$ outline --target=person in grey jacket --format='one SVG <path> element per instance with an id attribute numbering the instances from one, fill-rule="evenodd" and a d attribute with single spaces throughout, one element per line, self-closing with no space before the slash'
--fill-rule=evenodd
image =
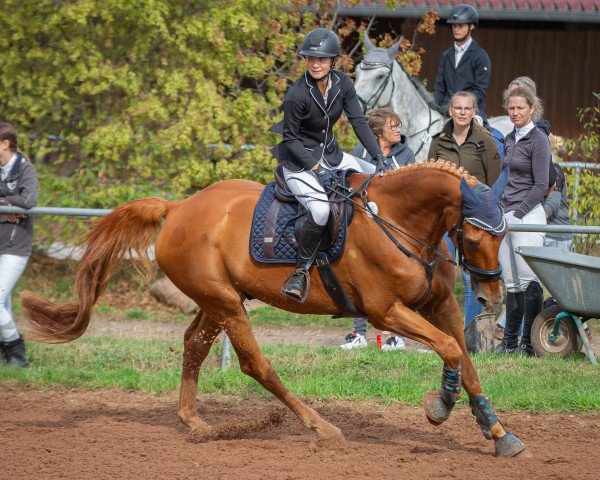
<path id="1" fill-rule="evenodd" d="M 391 108 L 381 108 L 373 111 L 369 118 L 368 123 L 385 157 L 384 162 L 385 169 L 389 170 L 416 163 L 413 151 L 406 145 L 406 137 L 401 134 L 402 124 L 398 115 Z M 345 337 L 345 342 L 340 347 L 347 350 L 367 347 L 366 333 L 368 318 L 354 318 L 354 331 Z M 405 350 L 404 338 L 391 332 L 387 339 L 383 342 L 382 350 Z M 371 157 L 366 149 L 362 144 L 358 143 L 351 154 L 356 157 L 373 163 Z"/>
<path id="2" fill-rule="evenodd" d="M 551 155 L 548 137 L 534 123 L 543 113 L 541 102 L 531 89 L 518 87 L 504 93 L 504 103 L 515 129 L 506 137 L 505 146 L 504 168 L 509 168 L 508 181 L 502 197 L 502 203 L 506 212 L 505 218 L 509 226 L 509 231 L 503 240 L 499 252 L 499 260 L 503 270 L 502 275 L 507 290 L 506 309 L 506 327 L 500 351 L 506 353 L 522 353 L 533 356 L 533 348 L 531 342 L 531 327 L 536 316 L 542 308 L 543 293 L 539 279 L 515 249 L 522 246 L 544 246 L 544 234 L 539 232 L 518 232 L 510 231 L 510 224 L 546 224 L 546 217 L 543 206 L 544 197 L 548 189 Z M 518 344 L 519 331 L 523 320 L 523 331 L 520 348 Z"/>
<path id="3" fill-rule="evenodd" d="M 1 360 L 4 365 L 26 367 L 30 366 L 26 357 L 24 340 L 18 331 L 13 319 L 11 297 L 12 291 L 24 270 L 32 251 L 33 217 L 28 215 L 3 213 L 0 217 L 0 348 Z M 0 123 L 0 205 L 27 208 L 35 206 L 37 199 L 37 183 L 35 169 L 32 165 L 17 148 L 17 133 L 13 126 L 8 123 Z"/>
<path id="4" fill-rule="evenodd" d="M 546 216 L 548 225 L 567 225 L 570 223 L 569 216 L 569 206 L 568 202 L 566 178 L 562 169 L 557 163 L 552 163 L 556 172 L 557 178 L 554 189 L 546 196 L 543 206 Z M 573 233 L 559 233 L 549 232 L 546 233 L 544 245 L 558 247 L 570 252 L 572 245 Z"/>
<path id="5" fill-rule="evenodd" d="M 406 165 L 415 163 L 415 156 L 412 150 L 408 146 L 406 142 L 406 136 L 401 134 L 402 126 L 400 118 L 392 109 L 387 107 L 374 110 L 369 117 L 368 124 L 372 131 L 381 149 L 384 156 L 384 163 L 385 169 L 396 169 Z M 359 141 L 353 149 L 352 156 L 374 163 L 366 148 Z"/>

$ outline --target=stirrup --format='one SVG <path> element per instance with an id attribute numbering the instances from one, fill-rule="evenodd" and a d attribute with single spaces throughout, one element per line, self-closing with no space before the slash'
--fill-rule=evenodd
<path id="1" fill-rule="evenodd" d="M 310 286 L 311 282 L 310 277 L 310 273 L 301 268 L 297 268 L 283 284 L 281 289 L 281 293 L 294 300 L 300 303 L 304 303 L 310 291 Z M 305 287 L 303 295 L 301 297 L 292 292 L 288 290 L 289 284 L 294 277 L 295 276 L 303 276 L 305 280 Z"/>

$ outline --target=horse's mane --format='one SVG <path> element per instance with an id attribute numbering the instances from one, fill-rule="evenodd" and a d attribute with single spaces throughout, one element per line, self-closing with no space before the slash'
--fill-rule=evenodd
<path id="1" fill-rule="evenodd" d="M 407 172 L 420 169 L 431 170 L 433 169 L 447 172 L 458 178 L 464 178 L 469 186 L 473 186 L 480 183 L 478 179 L 470 174 L 462 167 L 457 167 L 455 163 L 444 160 L 436 160 L 408 165 L 401 167 L 398 169 L 386 172 L 386 175 L 401 175 Z"/>

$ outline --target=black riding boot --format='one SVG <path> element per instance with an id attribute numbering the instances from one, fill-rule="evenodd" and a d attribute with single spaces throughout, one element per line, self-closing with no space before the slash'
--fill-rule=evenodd
<path id="1" fill-rule="evenodd" d="M 536 317 L 542 309 L 543 301 L 543 291 L 541 285 L 535 281 L 531 281 L 524 293 L 524 328 L 521 343 L 521 347 L 524 353 L 529 356 L 533 356 L 534 352 L 531 340 L 531 331 L 532 325 Z"/>
<path id="2" fill-rule="evenodd" d="M 7 363 L 7 359 L 6 354 L 4 348 L 4 342 L 0 342 L 0 365 L 5 366 Z"/>
<path id="3" fill-rule="evenodd" d="M 317 254 L 323 231 L 325 227 L 315 223 L 310 212 L 304 223 L 298 239 L 298 253 L 296 269 L 292 275 L 284 284 L 281 292 L 302 303 L 307 298 L 310 279 L 309 270 Z"/>
<path id="4" fill-rule="evenodd" d="M 518 339 L 524 312 L 524 296 L 523 292 L 508 292 L 506 299 L 506 324 L 503 339 L 500 346 L 499 351 L 503 353 L 517 353 Z"/>
<path id="5" fill-rule="evenodd" d="M 4 347 L 4 353 L 6 357 L 6 366 L 17 366 L 27 368 L 29 367 L 29 363 L 27 360 L 25 350 L 25 343 L 22 337 L 20 337 L 16 340 L 8 342 L 4 342 L 3 349 Z"/>

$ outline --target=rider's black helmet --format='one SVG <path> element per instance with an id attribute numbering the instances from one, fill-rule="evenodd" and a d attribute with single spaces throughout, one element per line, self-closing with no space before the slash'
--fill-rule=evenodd
<path id="1" fill-rule="evenodd" d="M 447 21 L 448 24 L 471 24 L 478 25 L 478 15 L 477 11 L 472 5 L 462 4 L 454 7 L 451 11 Z"/>
<path id="2" fill-rule="evenodd" d="M 338 36 L 331 29 L 322 28 L 318 28 L 309 32 L 304 39 L 301 50 L 299 52 L 300 55 L 318 57 L 336 57 L 340 55 L 340 44 Z"/>

